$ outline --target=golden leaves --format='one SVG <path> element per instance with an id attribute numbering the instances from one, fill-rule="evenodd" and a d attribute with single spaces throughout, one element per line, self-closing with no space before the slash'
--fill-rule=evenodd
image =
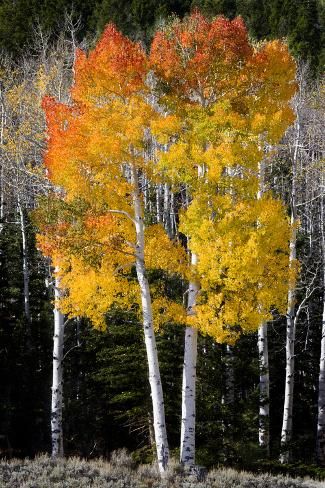
<path id="1" fill-rule="evenodd" d="M 161 225 L 148 226 L 145 233 L 145 260 L 147 268 L 190 279 L 193 274 L 200 284 L 196 314 L 188 317 L 182 304 L 165 296 L 163 290 L 152 284 L 156 328 L 168 319 L 193 325 L 221 341 L 233 342 L 241 333 L 255 330 L 261 321 L 269 319 L 272 307 L 282 311 L 289 279 L 288 266 L 289 225 L 282 205 L 268 195 L 259 201 L 255 198 L 258 187 L 258 164 L 263 156 L 263 142 L 277 142 L 293 117 L 289 102 L 295 90 L 293 61 L 285 45 L 272 41 L 255 50 L 249 43 L 246 29 L 241 19 L 229 20 L 218 18 L 210 22 L 196 12 L 184 21 L 177 21 L 155 35 L 150 56 L 150 65 L 155 71 L 161 91 L 160 104 L 168 106 L 168 113 L 154 109 L 148 101 L 149 84 L 145 83 L 150 66 L 141 47 L 127 39 L 109 24 L 94 50 L 88 54 L 77 52 L 71 107 L 46 98 L 43 105 L 46 111 L 49 137 L 46 161 L 52 181 L 65 187 L 65 202 L 71 208 L 57 224 L 44 229 L 46 236 L 40 238 L 40 244 L 46 252 L 58 259 L 60 251 L 67 261 L 61 283 L 70 291 L 61 304 L 67 314 L 85 314 L 100 328 L 104 323 L 105 312 L 113 303 L 140 308 L 132 267 L 135 261 L 136 240 L 132 219 L 134 215 L 132 200 L 134 190 L 129 168 L 137 170 L 144 181 L 169 182 L 186 190 L 192 202 L 180 214 L 180 229 L 189 239 L 189 247 L 199 258 L 195 269 L 190 267 L 185 250 L 177 241 L 172 242 Z M 147 140 L 152 137 L 165 146 L 149 157 L 145 156 Z M 78 198 L 86 207 L 80 212 L 75 208 Z"/>

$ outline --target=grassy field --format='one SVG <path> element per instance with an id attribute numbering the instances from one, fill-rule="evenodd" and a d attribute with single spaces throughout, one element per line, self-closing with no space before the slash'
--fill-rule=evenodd
<path id="1" fill-rule="evenodd" d="M 40 456 L 32 460 L 0 460 L 0 487 L 17 488 L 89 488 L 221 488 L 324 488 L 324 483 L 319 482 L 309 479 L 298 478 L 294 479 L 282 476 L 273 476 L 269 474 L 256 475 L 245 472 L 240 472 L 230 469 L 211 470 L 204 481 L 198 482 L 194 475 L 185 476 L 176 464 L 171 466 L 165 479 L 161 480 L 155 467 L 150 465 L 135 466 L 130 456 L 124 450 L 112 455 L 110 462 L 102 459 L 87 461 L 76 458 L 71 458 L 55 462 L 45 455 Z"/>

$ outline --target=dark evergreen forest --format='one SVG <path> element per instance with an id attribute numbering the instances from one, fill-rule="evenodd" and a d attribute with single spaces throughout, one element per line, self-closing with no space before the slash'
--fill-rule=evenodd
<path id="1" fill-rule="evenodd" d="M 210 337 L 199 335 L 197 376 L 197 463 L 208 467 L 219 464 L 256 469 L 287 470 L 293 474 L 315 473 L 318 387 L 324 293 L 324 254 L 322 250 L 324 191 L 324 147 L 323 143 L 324 91 L 322 72 L 324 61 L 324 2 L 320 0 L 214 0 L 155 1 L 77 0 L 72 3 L 65 0 L 0 0 L 0 43 L 1 55 L 0 88 L 1 119 L 0 148 L 1 184 L 0 262 L 0 456 L 33 457 L 38 453 L 51 451 L 50 429 L 53 331 L 53 287 L 49 262 L 42 257 L 35 243 L 36 226 L 30 211 L 35 208 L 37 195 L 47 192 L 41 186 L 39 172 L 30 177 L 30 169 L 40 166 L 44 149 L 44 119 L 36 105 L 39 95 L 43 95 L 42 80 L 53 65 L 59 66 L 64 91 L 71 79 L 73 48 L 77 45 L 92 46 L 108 22 L 114 22 L 123 33 L 148 45 L 157 27 L 174 15 L 182 17 L 196 7 L 209 18 L 221 14 L 231 19 L 238 15 L 243 16 L 253 40 L 285 38 L 299 66 L 301 94 L 299 104 L 300 124 L 296 155 L 299 171 L 297 182 L 299 225 L 297 244 L 300 272 L 296 309 L 302 304 L 297 321 L 291 462 L 286 468 L 278 463 L 284 398 L 285 368 L 286 317 L 276 315 L 269 325 L 270 399 L 270 457 L 265 456 L 258 443 L 259 416 L 259 362 L 256 333 L 242 336 L 234 346 L 218 344 Z M 152 415 L 142 328 L 134 314 L 115 308 L 107 312 L 107 331 L 97 331 L 84 319 L 68 320 L 65 327 L 64 358 L 64 397 L 63 422 L 65 454 L 92 458 L 107 456 L 115 449 L 126 447 L 140 463 L 153 459 Z M 164 393 L 169 442 L 173 453 L 178 456 L 181 415 L 181 391 L 184 331 L 178 324 L 171 323 L 156 333 Z M 267 178 L 269 187 L 286 202 L 290 214 L 293 151 L 297 140 L 297 125 L 288 130 L 273 159 Z M 26 265 L 28 269 L 29 312 L 26 312 Z M 56 79 L 46 83 L 56 95 L 54 86 L 60 76 L 56 73 Z M 153 191 L 149 196 L 154 207 L 159 196 Z M 182 289 L 177 281 L 168 284 L 173 291 Z M 18 145 L 20 151 L 11 149 L 13 144 Z"/>
<path id="2" fill-rule="evenodd" d="M 258 40 L 280 38 L 286 37 L 293 54 L 307 60 L 315 70 L 320 70 L 324 64 L 324 6 L 322 0 L 284 0 L 209 0 L 165 1 L 160 2 L 139 0 L 126 1 L 106 0 L 97 0 L 68 2 L 64 0 L 52 1 L 2 0 L 0 6 L 0 48 L 11 55 L 18 56 L 25 51 L 27 46 L 31 47 L 35 30 L 41 28 L 46 33 L 53 35 L 63 28 L 66 11 L 72 13 L 75 21 L 80 20 L 79 41 L 86 36 L 92 38 L 97 37 L 108 22 L 114 22 L 121 31 L 132 38 L 148 42 L 158 25 L 172 15 L 183 16 L 194 8 L 198 8 L 204 14 L 210 16 L 223 15 L 230 19 L 240 14 L 244 19 L 252 37 Z"/>

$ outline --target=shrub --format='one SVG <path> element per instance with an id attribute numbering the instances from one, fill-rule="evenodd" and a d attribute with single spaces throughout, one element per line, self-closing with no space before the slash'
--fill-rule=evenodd
<path id="1" fill-rule="evenodd" d="M 141 465 L 137 468 L 132 458 L 126 450 L 119 450 L 111 455 L 110 463 L 101 458 L 96 460 L 87 461 L 79 458 L 71 458 L 54 461 L 47 456 L 42 455 L 32 460 L 19 460 L 15 459 L 8 461 L 4 460 L 0 461 L 0 487 L 15 488 L 162 488 L 311 488 L 321 488 L 323 484 L 312 479 L 292 478 L 285 476 L 274 476 L 268 473 L 258 474 L 237 471 L 233 469 L 216 469 L 209 472 L 205 481 L 198 482 L 192 472 L 191 476 L 173 459 L 164 479 L 160 479 L 157 467 L 151 464 Z"/>

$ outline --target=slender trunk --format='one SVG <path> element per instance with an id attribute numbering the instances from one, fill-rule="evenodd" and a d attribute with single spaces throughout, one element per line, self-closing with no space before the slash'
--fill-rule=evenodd
<path id="1" fill-rule="evenodd" d="M 259 385 L 259 445 L 269 458 L 270 453 L 269 440 L 269 403 L 270 399 L 269 386 L 269 369 L 268 350 L 268 346 L 267 323 L 265 322 L 260 325 L 258 332 L 258 341 L 259 363 L 260 378 Z"/>
<path id="2" fill-rule="evenodd" d="M 281 435 L 281 447 L 282 451 L 280 457 L 280 463 L 289 463 L 291 455 L 289 446 L 292 436 L 292 424 L 293 402 L 294 378 L 294 354 L 296 330 L 294 316 L 294 307 L 295 289 L 289 290 L 288 298 L 289 304 L 287 312 L 286 343 L 286 364 L 285 387 L 285 393 L 283 415 L 283 419 Z"/>
<path id="3" fill-rule="evenodd" d="M 160 472 L 164 473 L 167 467 L 169 456 L 169 451 L 166 428 L 164 406 L 163 393 L 160 375 L 157 350 L 153 323 L 151 299 L 150 291 L 146 271 L 144 257 L 144 232 L 143 213 L 140 200 L 137 170 L 133 165 L 131 168 L 134 188 L 133 198 L 135 219 L 136 236 L 137 240 L 136 249 L 136 267 L 137 277 L 140 289 L 141 297 L 143 320 L 144 336 L 148 362 L 149 376 L 153 409 L 153 420 L 158 464 Z"/>
<path id="4" fill-rule="evenodd" d="M 186 327 L 185 332 L 184 357 L 182 389 L 182 419 L 181 428 L 180 451 L 180 462 L 185 465 L 192 466 L 195 464 L 195 436 L 196 414 L 196 376 L 197 354 L 197 329 L 190 327 Z M 188 315 L 195 315 L 196 297 L 199 289 L 197 283 L 190 281 L 188 295 L 188 306 L 187 311 Z M 197 262 L 196 254 L 192 254 L 191 263 L 194 267 Z"/>
<path id="5" fill-rule="evenodd" d="M 171 232 L 171 236 L 174 238 L 177 233 L 177 225 L 175 207 L 175 202 L 173 190 L 170 195 L 170 220 Z"/>
<path id="6" fill-rule="evenodd" d="M 161 184 L 157 184 L 156 189 L 156 219 L 157 223 L 161 223 L 162 221 L 162 208 L 161 204 L 162 190 L 162 186 Z"/>
<path id="7" fill-rule="evenodd" d="M 319 379 L 318 404 L 317 436 L 317 442 L 316 449 L 317 461 L 320 465 L 325 466 L 325 235 L 324 194 L 321 201 L 321 240 L 323 264 L 323 284 L 324 288 L 323 295 L 323 304 L 322 325 L 321 348 L 320 360 Z M 323 177 L 322 178 L 323 186 L 325 182 Z"/>
<path id="8" fill-rule="evenodd" d="M 294 368 L 295 364 L 294 360 L 295 348 L 296 324 L 295 306 L 296 296 L 296 282 L 289 282 L 287 314 L 286 339 L 286 363 L 285 386 L 285 394 L 284 401 L 283 418 L 281 434 L 281 446 L 280 463 L 288 463 L 291 457 L 290 446 L 292 435 L 293 392 L 294 388 Z M 299 113 L 297 113 L 296 125 L 297 131 L 293 157 L 292 170 L 291 208 L 291 231 L 289 261 L 289 270 L 293 268 L 296 258 L 297 224 L 296 189 L 296 181 L 297 163 L 298 149 L 300 137 L 300 128 Z"/>
<path id="9" fill-rule="evenodd" d="M 266 322 L 263 322 L 258 329 L 258 343 L 259 365 L 259 372 L 260 376 L 259 387 L 259 445 L 268 458 L 270 454 L 269 421 L 270 388 L 269 373 L 268 344 L 268 327 Z M 265 163 L 262 161 L 259 166 L 259 188 L 257 198 L 261 199 L 265 190 Z"/>
<path id="10" fill-rule="evenodd" d="M 60 299 L 61 293 L 59 280 L 56 276 L 55 280 L 54 297 L 55 295 L 54 315 L 54 326 L 53 349 L 53 370 L 52 391 L 51 414 L 51 429 L 52 451 L 52 457 L 55 458 L 63 457 L 64 453 L 63 448 L 63 428 L 62 419 L 63 397 L 63 359 L 64 337 L 64 317 L 58 308 L 58 300 Z M 56 268 L 55 272 L 57 273 L 58 269 Z"/>
<path id="11" fill-rule="evenodd" d="M 317 435 L 317 445 L 316 447 L 317 461 L 321 466 L 325 466 L 325 294 L 324 292 L 323 303 L 322 328 L 321 347 L 320 361 L 319 378 L 318 405 Z"/>
<path id="12" fill-rule="evenodd" d="M 29 264 L 28 253 L 27 240 L 26 225 L 24 211 L 21 205 L 19 197 L 18 198 L 18 209 L 20 220 L 20 224 L 22 240 L 23 262 L 23 277 L 24 299 L 24 311 L 27 322 L 30 323 L 31 319 L 30 308 L 30 302 L 29 283 L 30 279 L 29 274 Z"/>
<path id="13" fill-rule="evenodd" d="M 165 183 L 164 186 L 164 197 L 163 214 L 163 218 L 164 226 L 169 237 L 173 236 L 172 235 L 172 218 L 170 202 L 171 204 L 171 197 L 170 199 L 171 193 L 169 187 L 167 183 Z"/>

